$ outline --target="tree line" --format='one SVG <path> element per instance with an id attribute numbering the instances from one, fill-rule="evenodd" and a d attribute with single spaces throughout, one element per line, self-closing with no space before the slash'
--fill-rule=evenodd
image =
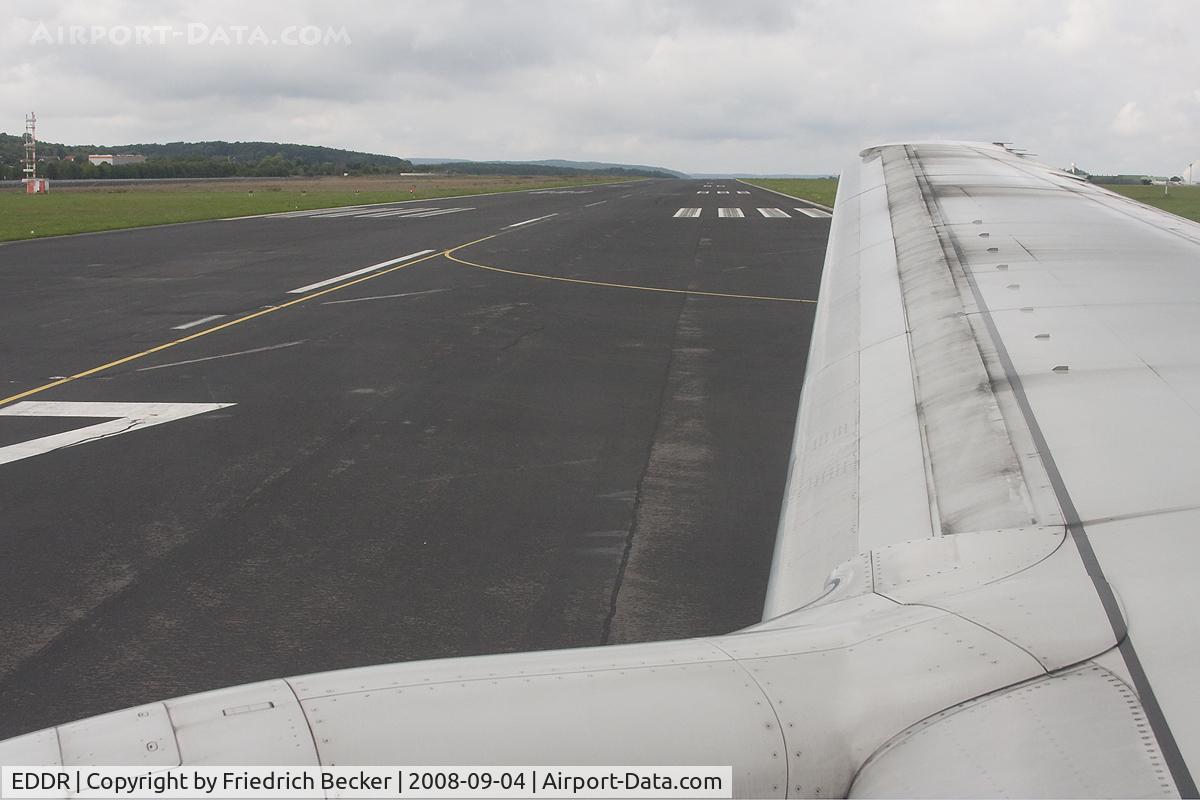
<path id="1" fill-rule="evenodd" d="M 69 145 L 47 142 L 38 142 L 38 176 L 52 179 L 165 178 L 268 177 L 335 175 L 345 173 L 360 174 L 391 174 L 414 171 L 409 160 L 396 157 L 316 146 L 260 142 L 214 142 L 141 144 L 113 146 Z M 23 177 L 24 146 L 22 137 L 0 133 L 0 179 L 12 180 Z M 92 154 L 135 154 L 147 156 L 143 163 L 114 165 L 90 163 L 87 156 Z"/>

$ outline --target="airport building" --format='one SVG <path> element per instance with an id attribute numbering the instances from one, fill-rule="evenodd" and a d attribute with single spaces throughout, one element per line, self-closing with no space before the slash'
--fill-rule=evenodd
<path id="1" fill-rule="evenodd" d="M 93 154 L 88 156 L 89 163 L 97 166 L 101 164 L 118 165 L 142 163 L 146 161 L 146 157 L 142 155 L 130 154 Z"/>

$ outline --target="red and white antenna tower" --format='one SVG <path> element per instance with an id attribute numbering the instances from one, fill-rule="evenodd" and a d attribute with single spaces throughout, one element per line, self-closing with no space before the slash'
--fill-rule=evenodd
<path id="1" fill-rule="evenodd" d="M 30 112 L 26 118 L 26 128 L 24 136 L 25 163 L 24 170 L 24 179 L 26 183 L 36 180 L 36 171 L 37 167 L 36 156 L 36 116 L 34 112 Z"/>

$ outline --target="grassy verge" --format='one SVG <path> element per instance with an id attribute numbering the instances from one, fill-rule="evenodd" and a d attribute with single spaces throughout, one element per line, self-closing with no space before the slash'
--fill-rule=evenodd
<path id="1" fill-rule="evenodd" d="M 833 207 L 838 182 L 835 177 L 825 179 L 761 179 L 749 180 L 745 182 L 764 188 L 775 190 L 791 196 L 815 202 L 829 207 Z"/>
<path id="2" fill-rule="evenodd" d="M 1105 185 L 1106 188 L 1140 202 L 1175 214 L 1200 223 L 1200 185 L 1171 186 L 1169 195 L 1164 196 L 1163 186 L 1125 185 Z"/>
<path id="3" fill-rule="evenodd" d="M 16 191 L 0 193 L 0 242 L 68 234 L 278 212 L 410 200 L 425 200 L 491 192 L 506 192 L 624 181 L 594 177 L 546 178 L 512 176 L 324 179 L 219 184 L 126 185 L 55 189 L 52 183 L 50 194 L 29 196 Z"/>
<path id="4" fill-rule="evenodd" d="M 1126 185 L 1105 185 L 1106 188 L 1146 204 L 1200 223 L 1200 185 L 1172 186 L 1169 195 L 1165 195 L 1162 186 Z M 745 182 L 832 207 L 836 193 L 837 179 L 757 179 Z"/>

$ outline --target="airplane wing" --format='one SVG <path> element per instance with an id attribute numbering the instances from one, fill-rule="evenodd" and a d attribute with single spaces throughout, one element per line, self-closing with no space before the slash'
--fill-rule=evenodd
<path id="1" fill-rule="evenodd" d="M 842 173 L 763 622 L 743 631 L 706 639 L 384 665 L 261 683 L 155 703 L 0 742 L 0 764 L 416 764 L 733 765 L 737 796 L 1197 796 L 1191 766 L 1200 762 L 1200 633 L 1193 621 L 1200 594 L 1194 575 L 1200 543 L 1200 225 L 1150 209 L 994 145 L 914 142 L 867 149 Z"/>

